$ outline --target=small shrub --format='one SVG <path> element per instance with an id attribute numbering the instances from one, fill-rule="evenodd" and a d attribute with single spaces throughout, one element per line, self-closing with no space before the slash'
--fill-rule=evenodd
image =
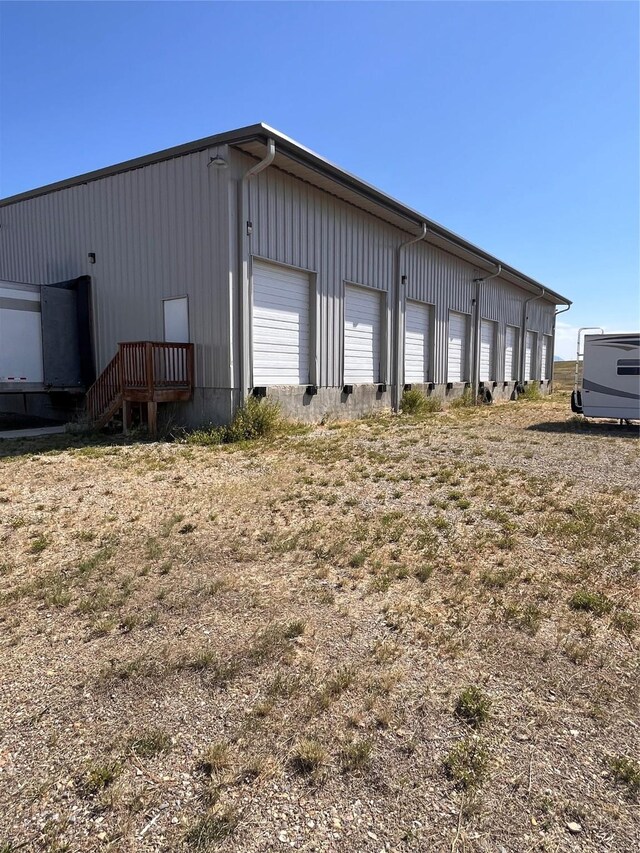
<path id="1" fill-rule="evenodd" d="M 193 827 L 186 832 L 185 840 L 190 847 L 197 851 L 208 851 L 213 849 L 213 845 L 223 841 L 235 831 L 238 823 L 238 818 L 235 811 L 229 809 L 217 813 L 209 814 L 199 819 Z"/>
<path id="2" fill-rule="evenodd" d="M 539 401 L 542 399 L 542 396 L 538 385 L 530 383 L 525 388 L 524 392 L 518 395 L 518 400 L 524 400 L 532 402 Z"/>
<path id="3" fill-rule="evenodd" d="M 346 666 L 336 669 L 321 688 L 316 698 L 317 704 L 324 710 L 328 709 L 333 701 L 339 698 L 343 692 L 347 690 L 353 683 L 355 679 L 355 671 L 353 667 Z"/>
<path id="4" fill-rule="evenodd" d="M 423 393 L 417 389 L 404 390 L 401 400 L 401 410 L 403 414 L 413 415 L 423 413 L 427 399 Z"/>
<path id="5" fill-rule="evenodd" d="M 278 403 L 271 401 L 250 397 L 242 407 L 238 409 L 231 424 L 221 427 L 211 427 L 194 431 L 188 434 L 185 439 L 186 443 L 204 446 L 208 446 L 252 440 L 259 438 L 270 438 L 277 434 L 283 427 L 283 421 Z"/>
<path id="6" fill-rule="evenodd" d="M 343 747 L 340 756 L 340 762 L 344 772 L 362 771 L 366 769 L 370 764 L 371 759 L 372 745 L 371 741 L 365 739 L 360 741 L 355 741 Z"/>
<path id="7" fill-rule="evenodd" d="M 260 400 L 251 396 L 246 402 L 244 406 L 237 411 L 233 421 L 226 429 L 224 441 L 229 442 L 235 442 L 260 438 L 269 438 L 276 434 L 282 423 L 280 408 L 277 403 L 267 400 Z"/>
<path id="8" fill-rule="evenodd" d="M 455 708 L 455 713 L 457 717 L 475 728 L 480 727 L 488 718 L 490 713 L 491 701 L 489 697 L 485 694 L 476 686 L 471 686 L 462 691 L 458 699 Z"/>
<path id="9" fill-rule="evenodd" d="M 284 637 L 289 640 L 294 639 L 304 634 L 305 628 L 305 622 L 302 620 L 294 620 L 286 625 L 284 629 Z"/>
<path id="10" fill-rule="evenodd" d="M 111 762 L 106 764 L 91 764 L 81 782 L 82 788 L 87 795 L 94 795 L 111 785 L 120 773 L 120 765 L 116 762 Z"/>
<path id="11" fill-rule="evenodd" d="M 602 616 L 610 612 L 613 606 L 612 602 L 603 594 L 582 589 L 575 592 L 569 600 L 569 605 L 571 609 L 581 611 L 590 612 L 597 616 Z"/>
<path id="12" fill-rule="evenodd" d="M 433 566 L 426 564 L 422 564 L 415 569 L 414 574 L 417 579 L 422 583 L 424 583 L 429 580 L 433 572 Z"/>
<path id="13" fill-rule="evenodd" d="M 29 548 L 29 552 L 33 554 L 39 554 L 46 549 L 49 543 L 48 538 L 44 535 L 40 535 L 35 538 Z"/>
<path id="14" fill-rule="evenodd" d="M 221 742 L 217 742 L 208 747 L 198 765 L 199 770 L 208 776 L 211 776 L 228 768 L 231 763 L 229 753 L 228 744 Z"/>
<path id="15" fill-rule="evenodd" d="M 188 660 L 183 661 L 186 668 L 200 672 L 214 667 L 218 662 L 218 657 L 211 649 L 202 649 L 194 654 L 194 656 Z"/>
<path id="16" fill-rule="evenodd" d="M 140 757 L 148 758 L 167 751 L 170 747 L 171 741 L 169 735 L 158 729 L 150 729 L 128 739 L 128 748 L 136 755 Z"/>
<path id="17" fill-rule="evenodd" d="M 298 742 L 294 748 L 292 756 L 292 764 L 295 770 L 304 775 L 317 774 L 326 762 L 327 754 L 325 749 L 321 743 L 315 739 L 303 739 Z"/>
<path id="18" fill-rule="evenodd" d="M 455 744 L 445 759 L 444 766 L 446 774 L 454 783 L 457 788 L 467 790 L 481 786 L 485 778 L 488 767 L 488 754 L 483 742 L 476 736 L 464 738 Z"/>
<path id="19" fill-rule="evenodd" d="M 626 786 L 630 797 L 637 798 L 640 793 L 640 764 L 636 761 L 625 756 L 614 756 L 609 759 L 609 764 L 613 777 L 615 781 Z"/>
<path id="20" fill-rule="evenodd" d="M 613 617 L 612 620 L 614 627 L 622 633 L 629 636 L 638 629 L 638 620 L 631 612 L 624 610 L 616 612 Z"/>
<path id="21" fill-rule="evenodd" d="M 505 606 L 504 611 L 506 621 L 512 624 L 518 629 L 533 636 L 537 633 L 543 616 L 542 612 L 536 604 L 528 603 L 521 607 L 515 604 L 509 604 Z"/>
<path id="22" fill-rule="evenodd" d="M 365 565 L 367 555 L 365 551 L 359 551 L 354 553 L 349 560 L 349 566 L 352 568 L 360 568 Z"/>
<path id="23" fill-rule="evenodd" d="M 471 388 L 465 388 L 465 389 L 462 395 L 451 401 L 450 408 L 455 409 L 465 409 L 474 407 L 475 401 Z"/>

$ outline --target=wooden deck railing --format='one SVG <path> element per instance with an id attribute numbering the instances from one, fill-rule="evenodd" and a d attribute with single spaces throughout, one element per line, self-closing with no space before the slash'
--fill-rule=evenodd
<path id="1" fill-rule="evenodd" d="M 193 344 L 187 343 L 147 342 L 119 343 L 119 349 L 122 368 L 122 382 L 123 390 L 188 389 L 193 385 Z"/>
<path id="2" fill-rule="evenodd" d="M 188 399 L 193 389 L 194 371 L 194 348 L 192 343 L 177 343 L 141 341 L 119 343 L 117 353 L 87 392 L 86 403 L 90 419 L 97 424 L 109 417 L 125 401 L 147 403 L 165 402 Z"/>
<path id="3" fill-rule="evenodd" d="M 111 408 L 120 397 L 121 393 L 120 364 L 120 355 L 118 352 L 88 390 L 86 396 L 86 406 L 89 417 L 92 422 L 98 422 Z"/>

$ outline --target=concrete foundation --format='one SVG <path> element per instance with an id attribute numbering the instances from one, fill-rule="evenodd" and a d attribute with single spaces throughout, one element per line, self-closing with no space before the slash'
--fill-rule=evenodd
<path id="1" fill-rule="evenodd" d="M 342 387 L 322 388 L 318 386 L 316 394 L 308 394 L 306 386 L 275 386 L 267 388 L 267 399 L 277 402 L 280 406 L 284 416 L 301 421 L 315 423 L 330 419 L 347 419 L 360 417 L 375 411 L 390 410 L 392 402 L 391 390 L 388 385 L 386 391 L 380 391 L 378 385 L 353 385 L 353 393 L 345 393 Z"/>
<path id="2" fill-rule="evenodd" d="M 378 411 L 390 411 L 392 404 L 392 391 L 390 386 L 383 390 L 377 385 L 354 385 L 352 393 L 346 393 L 342 387 L 317 388 L 317 393 L 309 394 L 307 386 L 271 386 L 267 388 L 267 399 L 278 402 L 285 417 L 309 423 L 317 423 L 324 420 L 357 418 Z M 221 425 L 229 423 L 240 404 L 240 390 L 227 388 L 195 388 L 192 399 L 185 403 L 161 404 L 158 410 L 159 427 L 164 431 L 177 427 L 195 428 L 210 425 Z M 8 413 L 66 423 L 82 419 L 84 411 L 84 396 L 59 392 L 0 393 L 0 413 Z M 454 383 L 450 388 L 446 385 L 412 384 L 411 388 L 441 400 L 444 407 L 471 389 L 469 383 Z M 491 392 L 493 401 L 512 400 L 516 382 L 484 383 Z M 534 380 L 523 385 L 535 385 L 543 395 L 551 393 L 551 380 Z"/>
<path id="3" fill-rule="evenodd" d="M 318 387 L 315 394 L 310 394 L 308 386 L 269 386 L 266 390 L 266 399 L 278 403 L 285 417 L 304 422 L 313 423 L 335 419 L 340 420 L 356 418 L 378 411 L 390 411 L 392 404 L 392 391 L 389 385 L 386 390 L 379 390 L 379 385 L 354 385 L 352 393 L 346 393 L 342 387 L 323 388 Z M 163 427 L 180 426 L 195 428 L 207 425 L 222 425 L 230 422 L 240 402 L 240 391 L 232 389 L 196 388 L 191 402 L 160 406 L 159 419 Z M 454 383 L 450 388 L 446 385 L 414 384 L 410 387 L 419 390 L 427 396 L 434 396 L 441 400 L 444 407 L 471 390 L 470 383 Z M 494 401 L 512 400 L 516 382 L 484 383 L 491 392 Z M 541 394 L 549 393 L 552 387 L 549 380 L 524 383 L 537 385 Z"/>

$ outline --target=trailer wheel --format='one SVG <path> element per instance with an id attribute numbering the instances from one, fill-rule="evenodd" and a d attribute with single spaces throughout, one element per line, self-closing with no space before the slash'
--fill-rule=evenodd
<path id="1" fill-rule="evenodd" d="M 571 412 L 578 414 L 583 414 L 583 410 L 581 394 L 580 390 L 573 390 L 571 397 Z"/>

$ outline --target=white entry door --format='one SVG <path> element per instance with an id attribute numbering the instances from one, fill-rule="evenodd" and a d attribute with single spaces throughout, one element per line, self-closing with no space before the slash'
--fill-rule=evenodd
<path id="1" fill-rule="evenodd" d="M 405 319 L 405 374 L 404 379 L 405 383 L 424 383 L 428 381 L 430 344 L 430 310 L 427 304 L 407 300 Z"/>
<path id="2" fill-rule="evenodd" d="M 257 261 L 253 261 L 252 349 L 253 353 L 253 386 L 286 385 L 304 385 L 309 383 L 310 317 L 310 282 L 308 273 Z"/>
<path id="3" fill-rule="evenodd" d="M 167 342 L 180 343 L 189 343 L 189 330 L 188 301 L 187 297 L 177 297 L 163 300 L 164 324 L 164 340 Z"/>
<path id="4" fill-rule="evenodd" d="M 455 312 L 450 312 L 449 316 L 447 381 L 454 383 L 467 381 L 467 356 L 468 320 L 466 315 Z"/>
<path id="5" fill-rule="evenodd" d="M 381 339 L 381 317 L 382 295 L 379 291 L 357 286 L 345 285 L 344 325 L 344 383 L 357 384 L 372 384 L 380 381 Z"/>

